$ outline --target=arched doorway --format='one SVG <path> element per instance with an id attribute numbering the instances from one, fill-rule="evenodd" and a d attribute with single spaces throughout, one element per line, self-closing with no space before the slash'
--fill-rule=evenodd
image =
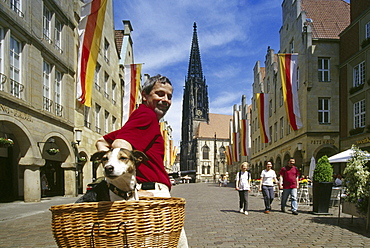
<path id="1" fill-rule="evenodd" d="M 40 175 L 41 185 L 43 178 L 43 174 L 45 174 L 48 186 L 47 190 L 43 191 L 41 186 L 41 193 L 44 193 L 45 196 L 65 196 L 65 171 L 62 165 L 70 154 L 68 147 L 64 140 L 60 137 L 56 136 L 51 136 L 44 142 L 37 142 L 42 156 L 45 160 L 45 165 L 40 167 Z"/>
<path id="2" fill-rule="evenodd" d="M 20 128 L 12 122 L 8 121 L 0 121 L 0 138 L 6 139 L 7 141 L 11 140 L 13 144 L 2 144 L 0 147 L 0 202 L 8 202 L 20 199 L 23 194 L 23 171 L 18 167 L 18 163 L 20 155 L 20 149 L 19 145 L 21 141 L 25 145 L 29 144 L 28 140 L 23 140 L 24 134 Z M 14 134 L 17 133 L 18 140 Z"/>

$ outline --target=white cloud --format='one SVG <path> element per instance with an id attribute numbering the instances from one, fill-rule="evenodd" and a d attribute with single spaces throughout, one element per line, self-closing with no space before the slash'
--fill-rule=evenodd
<path id="1" fill-rule="evenodd" d="M 256 1 L 236 0 L 204 0 L 200 1 L 188 0 L 175 1 L 171 0 L 114 0 L 114 11 L 116 29 L 123 29 L 122 20 L 130 20 L 133 27 L 132 37 L 134 46 L 134 58 L 136 63 L 144 63 L 142 72 L 152 75 L 160 73 L 170 78 L 175 88 L 172 106 L 165 117 L 173 129 L 173 138 L 177 143 L 181 138 L 182 102 L 183 88 L 187 74 L 193 31 L 193 23 L 196 22 L 204 76 L 205 76 L 208 89 L 210 112 L 231 115 L 234 104 L 240 105 L 242 95 L 246 95 L 248 103 L 252 96 L 253 68 L 257 60 L 261 61 L 262 67 L 268 46 L 279 51 L 279 31 L 281 23 L 281 1 L 261 0 Z"/>

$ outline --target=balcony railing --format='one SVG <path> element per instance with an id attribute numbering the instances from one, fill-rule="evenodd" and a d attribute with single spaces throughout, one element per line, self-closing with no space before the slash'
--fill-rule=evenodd
<path id="1" fill-rule="evenodd" d="M 14 96 L 18 98 L 21 98 L 20 91 L 21 93 L 24 89 L 24 86 L 20 83 L 12 79 L 10 79 L 10 93 Z"/>
<path id="2" fill-rule="evenodd" d="M 109 94 L 106 92 L 104 92 L 104 94 L 105 98 L 109 99 Z"/>
<path id="3" fill-rule="evenodd" d="M 43 109 L 49 112 L 51 112 L 52 108 L 51 108 L 53 104 L 53 101 L 50 99 L 46 97 L 43 97 Z"/>
<path id="4" fill-rule="evenodd" d="M 84 126 L 90 129 L 91 127 L 91 123 L 86 120 L 84 120 Z"/>
<path id="5" fill-rule="evenodd" d="M 10 7 L 13 11 L 17 13 L 18 15 L 19 16 L 23 18 L 24 18 L 24 15 L 22 11 L 18 8 L 11 2 L 10 3 Z"/>
<path id="6" fill-rule="evenodd" d="M 101 88 L 101 86 L 99 84 L 95 83 L 95 89 L 100 92 Z"/>
<path id="7" fill-rule="evenodd" d="M 63 110 L 63 106 L 57 103 L 55 103 L 55 114 L 58 116 L 62 117 Z"/>
<path id="8" fill-rule="evenodd" d="M 3 91 L 4 89 L 4 85 L 7 79 L 7 76 L 5 74 L 1 73 L 0 74 L 0 91 Z"/>
<path id="9" fill-rule="evenodd" d="M 96 125 L 95 130 L 96 132 L 100 134 L 101 132 L 101 128 L 97 126 Z"/>

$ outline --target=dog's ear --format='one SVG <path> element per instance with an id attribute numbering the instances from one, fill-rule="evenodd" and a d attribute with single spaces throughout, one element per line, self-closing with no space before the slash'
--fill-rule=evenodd
<path id="1" fill-rule="evenodd" d="M 139 165 L 141 163 L 148 161 L 148 158 L 144 152 L 136 150 L 133 150 L 132 153 L 135 158 L 135 165 Z"/>
<path id="2" fill-rule="evenodd" d="M 108 151 L 99 151 L 97 152 L 96 152 L 91 156 L 90 161 L 95 161 L 99 160 L 99 162 L 102 158 Z"/>

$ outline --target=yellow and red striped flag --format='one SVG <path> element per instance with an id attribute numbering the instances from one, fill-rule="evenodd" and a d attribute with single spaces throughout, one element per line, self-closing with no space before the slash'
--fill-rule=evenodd
<path id="1" fill-rule="evenodd" d="M 260 127 L 260 131 L 261 139 L 262 143 L 269 143 L 270 141 L 270 137 L 268 123 L 268 109 L 269 99 L 268 94 L 261 93 L 257 93 L 256 96 L 258 112 L 258 118 Z"/>
<path id="2" fill-rule="evenodd" d="M 248 137 L 247 120 L 245 119 L 241 119 L 240 122 L 240 136 L 241 152 L 241 156 L 248 156 L 248 150 L 247 152 L 248 146 Z"/>
<path id="3" fill-rule="evenodd" d="M 136 109 L 138 101 L 140 91 L 141 73 L 142 64 L 132 64 L 128 65 L 125 65 L 125 74 L 124 91 L 123 116 L 122 120 L 123 124 L 127 121 L 131 113 Z"/>
<path id="4" fill-rule="evenodd" d="M 227 159 L 227 163 L 228 165 L 232 165 L 233 163 L 232 154 L 231 149 L 232 151 L 231 145 L 227 146 L 226 145 L 225 154 Z"/>
<path id="5" fill-rule="evenodd" d="M 234 162 L 238 162 L 240 161 L 239 156 L 239 136 L 237 132 L 233 132 L 232 135 L 232 157 Z"/>
<path id="6" fill-rule="evenodd" d="M 173 165 L 175 162 L 177 154 L 178 148 L 177 146 L 174 146 L 172 152 L 171 163 L 169 164 Z"/>
<path id="7" fill-rule="evenodd" d="M 298 97 L 297 72 L 298 54 L 278 54 L 279 58 L 280 70 L 284 98 L 284 102 L 286 111 L 290 125 L 293 130 L 297 130 L 302 127 L 299 105 Z"/>
<path id="8" fill-rule="evenodd" d="M 106 10 L 107 0 L 83 0 L 84 3 L 81 9 L 81 20 L 78 26 L 79 40 L 78 62 L 77 83 L 77 88 L 76 92 L 78 101 L 91 108 L 91 100 L 93 83 L 98 54 L 100 47 L 101 38 Z"/>

